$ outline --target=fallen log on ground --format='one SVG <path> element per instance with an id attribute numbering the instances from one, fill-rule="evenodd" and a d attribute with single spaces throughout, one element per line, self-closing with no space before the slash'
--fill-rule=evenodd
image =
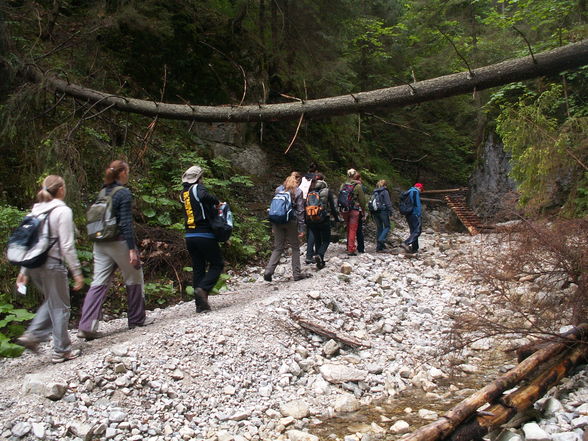
<path id="1" fill-rule="evenodd" d="M 290 311 L 290 317 L 301 326 L 301 327 L 319 335 L 335 340 L 353 348 L 367 347 L 372 347 L 369 343 L 361 341 L 353 337 L 344 335 L 327 329 L 325 326 L 302 317 L 294 312 Z"/>
<path id="2" fill-rule="evenodd" d="M 588 344 L 578 344 L 575 348 L 566 351 L 555 365 L 541 373 L 527 385 L 504 397 L 499 399 L 498 402 L 483 410 L 483 414 L 473 415 L 455 430 L 447 440 L 452 441 L 481 441 L 485 435 L 507 422 L 517 414 L 529 408 L 551 388 L 555 385 L 574 367 L 588 358 Z"/>
<path id="3" fill-rule="evenodd" d="M 552 344 L 539 350 L 527 358 L 513 369 L 493 382 L 464 400 L 457 405 L 438 420 L 420 428 L 414 432 L 403 437 L 401 441 L 434 441 L 447 438 L 469 417 L 478 409 L 487 403 L 492 403 L 497 399 L 507 390 L 511 389 L 524 379 L 528 378 L 541 364 L 555 357 L 580 339 L 585 338 L 588 330 L 588 324 L 581 324 L 564 341 Z"/>

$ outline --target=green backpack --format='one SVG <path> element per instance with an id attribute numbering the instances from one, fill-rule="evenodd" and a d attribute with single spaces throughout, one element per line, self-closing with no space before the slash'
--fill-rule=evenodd
<path id="1" fill-rule="evenodd" d="M 91 205 L 87 212 L 87 231 L 89 239 L 94 242 L 109 241 L 115 240 L 119 236 L 119 232 L 116 218 L 112 213 L 112 200 L 115 193 L 125 187 L 121 186 L 116 186 L 107 195 L 105 187 L 101 190 L 94 204 Z"/>

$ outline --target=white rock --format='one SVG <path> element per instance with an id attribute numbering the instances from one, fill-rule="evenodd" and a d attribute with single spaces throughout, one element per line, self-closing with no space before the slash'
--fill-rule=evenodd
<path id="1" fill-rule="evenodd" d="M 560 412 L 563 408 L 563 407 L 560 401 L 552 397 L 550 397 L 543 403 L 542 410 L 545 416 L 549 417 L 554 415 L 556 412 Z"/>
<path id="2" fill-rule="evenodd" d="M 469 364 L 463 364 L 458 367 L 465 373 L 466 373 L 470 374 L 478 372 L 478 368 L 476 366 Z"/>
<path id="3" fill-rule="evenodd" d="M 433 367 L 429 370 L 429 376 L 434 379 L 442 378 L 446 377 L 446 374 L 441 370 L 437 368 Z"/>
<path id="4" fill-rule="evenodd" d="M 32 423 L 32 431 L 34 436 L 38 439 L 45 439 L 45 425 L 42 423 Z"/>
<path id="5" fill-rule="evenodd" d="M 177 380 L 175 381 L 182 380 L 184 377 L 185 376 L 183 371 L 179 369 L 175 369 L 171 374 L 172 379 Z"/>
<path id="6" fill-rule="evenodd" d="M 352 273 L 353 267 L 348 263 L 346 262 L 341 265 L 340 271 L 342 274 L 349 275 Z"/>
<path id="7" fill-rule="evenodd" d="M 112 347 L 111 350 L 112 354 L 118 357 L 123 357 L 127 355 L 129 350 L 128 346 L 124 345 L 120 345 Z"/>
<path id="8" fill-rule="evenodd" d="M 215 433 L 218 441 L 234 441 L 234 436 L 226 430 L 222 430 Z"/>
<path id="9" fill-rule="evenodd" d="M 319 438 L 317 436 L 298 430 L 289 430 L 287 433 L 288 440 L 291 441 L 319 441 Z"/>
<path id="10" fill-rule="evenodd" d="M 109 413 L 108 420 L 111 422 L 123 422 L 127 418 L 127 414 L 124 412 L 120 410 L 115 410 Z"/>
<path id="11" fill-rule="evenodd" d="M 27 435 L 31 430 L 31 424 L 27 422 L 19 422 L 12 427 L 11 432 L 15 437 L 20 438 L 21 438 Z"/>
<path id="12" fill-rule="evenodd" d="M 471 349 L 479 351 L 486 351 L 490 349 L 491 347 L 491 339 L 487 338 L 483 338 L 483 339 L 478 340 L 471 344 Z"/>
<path id="13" fill-rule="evenodd" d="M 185 440 L 189 440 L 193 438 L 196 434 L 194 430 L 188 427 L 184 426 L 179 431 L 180 436 Z"/>
<path id="14" fill-rule="evenodd" d="M 61 381 L 53 381 L 55 382 L 50 382 L 46 384 L 44 396 L 49 399 L 56 401 L 61 399 L 64 395 L 67 390 L 68 386 L 67 382 Z"/>
<path id="15" fill-rule="evenodd" d="M 523 425 L 522 429 L 524 433 L 526 441 L 550 441 L 551 439 L 550 435 L 548 434 L 542 429 L 539 426 L 536 422 L 531 422 Z"/>
<path id="16" fill-rule="evenodd" d="M 320 367 L 320 372 L 325 380 L 335 384 L 340 383 L 363 381 L 367 378 L 368 372 L 344 365 L 336 364 L 326 364 Z"/>
<path id="17" fill-rule="evenodd" d="M 345 394 L 337 397 L 333 406 L 336 412 L 347 413 L 357 411 L 361 407 L 360 400 L 356 399 L 354 395 L 349 394 Z"/>
<path id="18" fill-rule="evenodd" d="M 419 417 L 425 420 L 435 420 L 438 418 L 438 414 L 436 412 L 426 409 L 420 409 L 418 412 Z"/>
<path id="19" fill-rule="evenodd" d="M 48 381 L 47 377 L 41 374 L 29 374 L 25 375 L 23 383 L 23 392 L 28 393 L 40 395 L 44 395 L 45 391 L 45 386 Z"/>
<path id="20" fill-rule="evenodd" d="M 322 350 L 326 357 L 330 357 L 334 355 L 341 347 L 339 343 L 332 339 L 325 343 Z"/>
<path id="21" fill-rule="evenodd" d="M 282 404 L 280 407 L 280 411 L 283 416 L 292 416 L 293 418 L 300 419 L 307 417 L 309 414 L 309 408 L 306 402 L 302 400 L 295 400 Z"/>
<path id="22" fill-rule="evenodd" d="M 114 438 L 117 434 L 117 430 L 115 428 L 109 427 L 108 427 L 105 432 L 105 437 L 106 439 L 110 439 Z"/>
<path id="23" fill-rule="evenodd" d="M 551 440 L 554 441 L 582 441 L 582 437 L 578 434 L 575 432 L 562 432 L 560 433 L 556 433 L 551 435 Z"/>
<path id="24" fill-rule="evenodd" d="M 581 428 L 588 426 L 588 416 L 584 415 L 581 416 L 573 419 L 572 418 L 571 424 L 574 429 Z"/>
<path id="25" fill-rule="evenodd" d="M 402 420 L 398 420 L 389 429 L 391 433 L 396 434 L 401 434 L 408 433 L 410 430 L 410 426 L 406 421 Z"/>
<path id="26" fill-rule="evenodd" d="M 223 394 L 228 395 L 234 395 L 236 391 L 236 389 L 234 386 L 230 385 L 226 385 L 223 389 Z"/>

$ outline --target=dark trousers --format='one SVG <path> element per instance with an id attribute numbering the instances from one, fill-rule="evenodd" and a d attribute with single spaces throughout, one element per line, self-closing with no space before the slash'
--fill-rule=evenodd
<path id="1" fill-rule="evenodd" d="M 306 259 L 307 261 L 311 261 L 313 260 L 313 256 L 317 253 L 316 251 L 318 246 L 315 241 L 315 237 L 313 232 L 309 227 L 307 230 L 307 244 Z"/>
<path id="2" fill-rule="evenodd" d="M 357 250 L 360 254 L 365 252 L 364 231 L 364 225 L 363 212 L 360 212 L 357 231 L 356 237 L 357 243 Z"/>
<path id="3" fill-rule="evenodd" d="M 193 270 L 193 289 L 200 288 L 207 292 L 211 291 L 217 282 L 224 268 L 224 263 L 221 251 L 218 243 L 215 239 L 196 237 L 187 237 L 186 240 L 187 249 L 191 257 Z"/>
<path id="4" fill-rule="evenodd" d="M 331 239 L 331 231 L 330 222 L 331 221 L 327 220 L 319 224 L 308 224 L 308 231 L 312 233 L 314 238 L 316 254 L 318 254 L 324 261 L 324 256 L 329 246 Z"/>
<path id="5" fill-rule="evenodd" d="M 409 215 L 405 217 L 409 226 L 410 236 L 403 242 L 407 245 L 411 245 L 413 252 L 417 252 L 419 248 L 418 238 L 421 234 L 422 228 L 421 221 L 421 217 L 416 215 Z"/>
<path id="6" fill-rule="evenodd" d="M 387 238 L 388 234 L 390 230 L 390 224 L 389 211 L 385 210 L 374 213 L 374 217 L 376 224 L 377 228 L 377 232 L 376 236 L 377 240 L 376 250 L 383 250 L 385 247 L 385 242 Z"/>

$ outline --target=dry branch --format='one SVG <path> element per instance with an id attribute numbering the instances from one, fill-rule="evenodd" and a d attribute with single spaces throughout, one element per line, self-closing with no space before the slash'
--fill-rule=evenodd
<path id="1" fill-rule="evenodd" d="M 413 89 L 405 85 L 333 97 L 290 103 L 282 103 L 266 105 L 226 106 L 190 106 L 179 104 L 157 103 L 145 100 L 116 96 L 73 84 L 42 72 L 38 68 L 31 66 L 23 73 L 31 81 L 45 83 L 48 87 L 89 102 L 96 102 L 102 100 L 102 105 L 107 106 L 111 105 L 118 110 L 166 119 L 206 121 L 247 122 L 286 120 L 297 119 L 303 113 L 309 118 L 364 112 L 369 110 L 394 107 L 399 107 L 486 89 L 501 85 L 556 73 L 588 64 L 588 39 L 529 57 L 514 59 L 472 70 L 473 78 L 468 71 L 413 83 Z"/>
<path id="2" fill-rule="evenodd" d="M 297 322 L 301 327 L 319 335 L 338 341 L 346 345 L 354 348 L 365 347 L 371 347 L 370 343 L 363 342 L 355 338 L 337 333 L 328 329 L 324 326 L 318 323 L 314 322 L 302 317 L 294 312 L 290 311 L 290 318 Z"/>

